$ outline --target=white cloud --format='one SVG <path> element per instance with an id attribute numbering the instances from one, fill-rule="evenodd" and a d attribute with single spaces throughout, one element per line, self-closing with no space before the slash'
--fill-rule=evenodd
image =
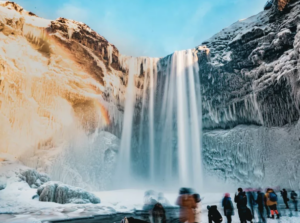
<path id="1" fill-rule="evenodd" d="M 83 22 L 87 20 L 88 16 L 88 11 L 82 7 L 73 5 L 74 4 L 67 3 L 62 6 L 62 8 L 58 9 L 56 12 L 57 17 L 63 17 L 69 19 L 75 20 L 81 22 Z"/>

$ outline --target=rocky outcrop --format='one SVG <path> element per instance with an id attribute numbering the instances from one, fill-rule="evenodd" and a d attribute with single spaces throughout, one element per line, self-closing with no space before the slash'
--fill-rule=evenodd
<path id="1" fill-rule="evenodd" d="M 39 201 L 46 202 L 53 202 L 63 204 L 71 203 L 78 204 L 82 204 L 91 203 L 96 204 L 100 203 L 100 199 L 93 194 L 86 191 L 80 188 L 75 187 L 58 182 L 55 182 L 51 181 L 39 187 L 37 192 L 39 196 Z"/>
<path id="2" fill-rule="evenodd" d="M 122 71 L 119 59 L 119 53 L 116 47 L 108 42 L 106 39 L 91 29 L 86 24 L 63 18 L 59 18 L 58 20 L 52 21 L 50 27 L 47 28 L 47 32 L 52 36 L 73 55 L 75 60 L 79 63 L 104 86 L 105 84 L 104 76 L 108 74 L 108 71 L 116 70 L 117 71 Z"/>

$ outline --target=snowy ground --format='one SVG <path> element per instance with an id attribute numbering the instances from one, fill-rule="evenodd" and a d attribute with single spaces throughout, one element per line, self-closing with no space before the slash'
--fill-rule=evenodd
<path id="1" fill-rule="evenodd" d="M 19 176 L 20 172 L 29 169 L 12 157 L 3 157 L 4 161 L 0 161 L 0 183 L 5 182 L 7 187 L 3 190 L 0 190 L 0 222 L 29 223 L 41 222 L 47 220 L 77 218 L 120 213 L 124 213 L 124 217 L 128 213 L 132 213 L 137 210 L 141 210 L 144 203 L 144 196 L 145 190 L 127 190 L 109 191 L 95 192 L 94 194 L 101 199 L 101 204 L 67 204 L 63 205 L 50 202 L 41 202 L 32 198 L 36 193 L 37 189 L 30 188 L 26 182 L 20 180 Z M 208 223 L 206 206 L 214 204 L 219 205 L 223 194 L 221 193 L 204 193 L 206 194 L 201 194 L 203 199 L 202 205 L 203 209 L 202 214 L 202 223 Z M 297 213 L 289 211 L 282 211 L 283 218 L 279 221 L 275 220 L 270 220 L 267 222 L 295 223 L 300 221 L 300 217 Z M 174 206 L 177 196 L 177 192 L 171 193 L 163 193 L 165 197 L 172 206 Z M 237 212 L 232 223 L 239 222 Z"/>

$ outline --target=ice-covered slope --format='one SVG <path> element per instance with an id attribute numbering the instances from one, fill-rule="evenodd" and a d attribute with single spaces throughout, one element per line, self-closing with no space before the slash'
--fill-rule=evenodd
<path id="1" fill-rule="evenodd" d="M 222 178 L 235 181 L 242 185 L 277 185 L 294 188 L 298 186 L 300 164 L 297 161 L 300 147 L 299 138 L 299 80 L 300 74 L 299 70 L 300 24 L 299 14 L 300 10 L 300 1 L 294 0 L 281 12 L 271 10 L 262 12 L 257 15 L 247 19 L 241 20 L 217 34 L 203 44 L 199 49 L 199 63 L 202 88 L 203 110 L 203 125 L 206 130 L 203 136 L 204 163 L 211 173 L 218 173 Z"/>

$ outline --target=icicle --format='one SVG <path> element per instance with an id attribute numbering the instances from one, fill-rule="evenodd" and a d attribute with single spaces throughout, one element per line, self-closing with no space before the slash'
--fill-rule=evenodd
<path id="1" fill-rule="evenodd" d="M 108 58 L 109 60 L 109 65 L 111 65 L 113 57 L 113 49 L 112 45 L 109 44 L 107 47 Z"/>

